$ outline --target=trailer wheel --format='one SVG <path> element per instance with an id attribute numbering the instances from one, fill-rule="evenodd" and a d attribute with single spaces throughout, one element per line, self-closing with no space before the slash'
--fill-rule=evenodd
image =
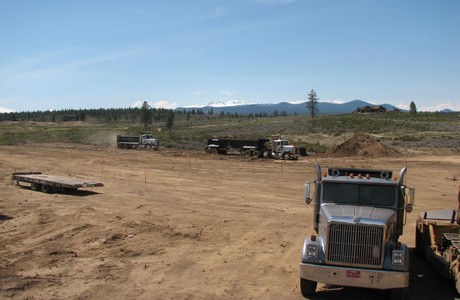
<path id="1" fill-rule="evenodd" d="M 43 184 L 41 188 L 42 192 L 48 193 L 52 193 L 53 191 L 53 187 L 49 185 Z"/>
<path id="2" fill-rule="evenodd" d="M 37 183 L 31 183 L 31 189 L 35 191 L 38 191 L 42 189 L 41 185 Z"/>
<path id="3" fill-rule="evenodd" d="M 253 153 L 253 157 L 256 158 L 258 158 L 260 156 L 259 151 L 254 151 Z"/>
<path id="4" fill-rule="evenodd" d="M 317 285 L 317 282 L 316 282 L 302 278 L 300 278 L 300 287 L 302 295 L 302 296 L 307 297 L 311 296 L 315 293 Z"/>
<path id="5" fill-rule="evenodd" d="M 250 157 L 251 155 L 251 150 L 246 150 L 245 152 L 245 156 Z"/>

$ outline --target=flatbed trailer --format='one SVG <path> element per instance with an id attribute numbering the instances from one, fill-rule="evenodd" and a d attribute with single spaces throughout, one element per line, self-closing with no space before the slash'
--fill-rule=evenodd
<path id="1" fill-rule="evenodd" d="M 100 182 L 88 181 L 79 179 L 56 176 L 44 174 L 40 172 L 14 172 L 12 175 L 12 181 L 16 181 L 16 185 L 20 185 L 21 182 L 30 183 L 32 190 L 45 192 L 48 193 L 58 192 L 62 190 L 77 190 L 78 188 L 97 187 L 101 187 L 104 185 Z"/>

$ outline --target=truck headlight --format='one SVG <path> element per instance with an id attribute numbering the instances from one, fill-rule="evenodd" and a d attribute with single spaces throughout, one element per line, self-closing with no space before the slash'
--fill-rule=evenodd
<path id="1" fill-rule="evenodd" d="M 310 258 L 317 258 L 318 256 L 318 245 L 316 244 L 308 244 L 307 247 L 307 257 Z"/>
<path id="2" fill-rule="evenodd" d="M 404 265 L 404 251 L 400 250 L 393 250 L 392 255 L 392 264 L 395 265 Z"/>

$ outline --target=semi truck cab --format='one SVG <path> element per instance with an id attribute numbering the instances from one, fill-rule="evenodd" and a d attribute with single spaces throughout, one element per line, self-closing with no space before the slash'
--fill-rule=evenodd
<path id="1" fill-rule="evenodd" d="M 299 155 L 299 152 L 298 147 L 288 144 L 290 143 L 286 140 L 280 139 L 276 139 L 272 140 L 272 156 L 288 160 L 291 159 L 297 159 Z"/>
<path id="2" fill-rule="evenodd" d="M 158 139 L 157 141 L 152 135 L 146 134 L 142 134 L 140 137 L 140 144 L 143 145 L 149 146 L 149 147 L 158 149 L 159 145 Z"/>
<path id="3" fill-rule="evenodd" d="M 322 172 L 321 167 L 315 162 L 316 181 L 305 183 L 305 200 L 307 204 L 313 203 L 313 221 L 314 233 L 305 238 L 302 249 L 300 267 L 300 283 L 302 296 L 307 297 L 315 293 L 318 282 L 332 285 L 382 289 L 390 289 L 392 299 L 402 299 L 405 288 L 409 286 L 409 248 L 397 240 L 402 235 L 407 213 L 413 210 L 415 189 L 405 185 L 406 168 L 402 169 L 398 177 L 394 177 L 391 170 L 373 170 L 329 167 L 326 172 Z M 309 197 L 311 187 L 314 194 L 313 198 Z"/>

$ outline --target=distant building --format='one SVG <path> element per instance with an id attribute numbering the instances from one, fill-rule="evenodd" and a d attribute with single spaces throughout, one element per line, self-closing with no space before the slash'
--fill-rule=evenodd
<path id="1" fill-rule="evenodd" d="M 355 112 L 360 113 L 384 113 L 388 110 L 386 108 L 381 105 L 375 105 L 373 106 L 365 106 L 357 108 Z"/>

